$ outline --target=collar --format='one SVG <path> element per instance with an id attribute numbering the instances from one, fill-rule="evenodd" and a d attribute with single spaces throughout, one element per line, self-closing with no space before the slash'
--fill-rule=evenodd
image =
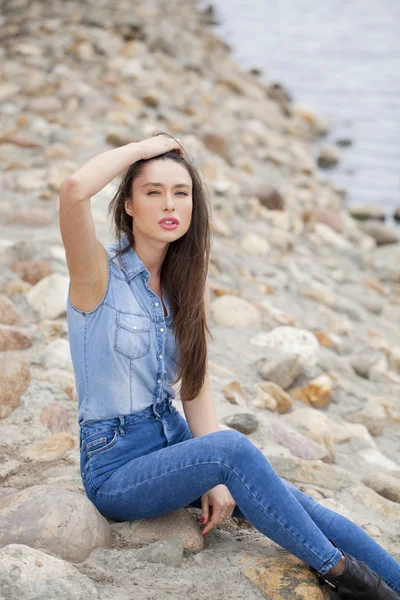
<path id="1" fill-rule="evenodd" d="M 144 276 L 147 281 L 150 279 L 150 273 L 144 264 L 141 260 L 134 248 L 131 246 L 129 250 L 125 253 L 118 256 L 118 260 L 121 267 L 127 276 L 129 280 L 136 276 L 138 273 L 143 272 Z M 120 249 L 125 247 L 128 243 L 128 236 L 124 233 L 120 241 L 114 244 L 114 248 Z"/>

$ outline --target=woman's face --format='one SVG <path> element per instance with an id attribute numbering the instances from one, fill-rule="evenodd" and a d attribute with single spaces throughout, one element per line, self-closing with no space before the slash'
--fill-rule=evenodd
<path id="1" fill-rule="evenodd" d="M 141 234 L 160 241 L 169 242 L 176 240 L 186 233 L 190 225 L 192 213 L 192 180 L 186 168 L 172 160 L 156 160 L 145 165 L 142 174 L 134 180 L 132 188 L 132 197 L 124 203 L 127 211 L 133 218 L 133 235 Z M 162 227 L 158 221 L 166 217 L 178 219 L 179 223 L 175 228 L 169 230 Z"/>

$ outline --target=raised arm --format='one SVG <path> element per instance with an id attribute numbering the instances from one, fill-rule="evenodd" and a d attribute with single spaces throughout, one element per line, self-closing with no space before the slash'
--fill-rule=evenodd
<path id="1" fill-rule="evenodd" d="M 105 151 L 90 159 L 75 172 L 63 181 L 60 192 L 59 214 L 61 235 L 66 253 L 66 258 L 71 284 L 70 294 L 73 305 L 80 310 L 87 311 L 93 310 L 97 307 L 104 295 L 108 279 L 108 256 L 102 243 L 96 238 L 95 227 L 90 204 L 91 197 L 96 194 L 124 170 L 136 161 L 153 157 L 175 148 L 182 152 L 181 144 L 173 138 L 161 135 L 138 142 L 133 142 L 115 149 Z"/>

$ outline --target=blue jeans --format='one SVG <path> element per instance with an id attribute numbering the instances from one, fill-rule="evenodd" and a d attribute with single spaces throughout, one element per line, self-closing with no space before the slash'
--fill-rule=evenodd
<path id="1" fill-rule="evenodd" d="M 243 434 L 235 430 L 222 430 L 193 438 L 186 420 L 167 397 L 161 402 L 129 415 L 84 423 L 80 428 L 81 464 L 82 480 L 87 496 L 103 516 L 118 521 L 141 519 L 169 513 L 187 506 L 201 508 L 201 496 L 216 485 L 225 484 L 237 504 L 231 516 L 247 520 L 269 538 L 324 575 L 341 559 L 341 553 L 328 539 L 332 539 L 337 546 L 367 564 L 380 575 L 389 586 L 400 593 L 400 564 L 355 523 L 335 512 L 322 506 L 278 475 L 260 450 Z"/>

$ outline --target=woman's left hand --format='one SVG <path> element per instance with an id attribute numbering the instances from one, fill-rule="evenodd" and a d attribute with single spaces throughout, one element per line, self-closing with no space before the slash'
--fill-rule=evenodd
<path id="1" fill-rule="evenodd" d="M 210 521 L 203 530 L 203 536 L 211 530 L 216 525 L 220 524 L 225 516 L 231 516 L 234 510 L 236 503 L 225 485 L 219 484 L 201 496 L 202 510 L 202 515 L 205 523 L 209 517 L 209 508 L 211 505 L 212 511 L 212 516 Z"/>

